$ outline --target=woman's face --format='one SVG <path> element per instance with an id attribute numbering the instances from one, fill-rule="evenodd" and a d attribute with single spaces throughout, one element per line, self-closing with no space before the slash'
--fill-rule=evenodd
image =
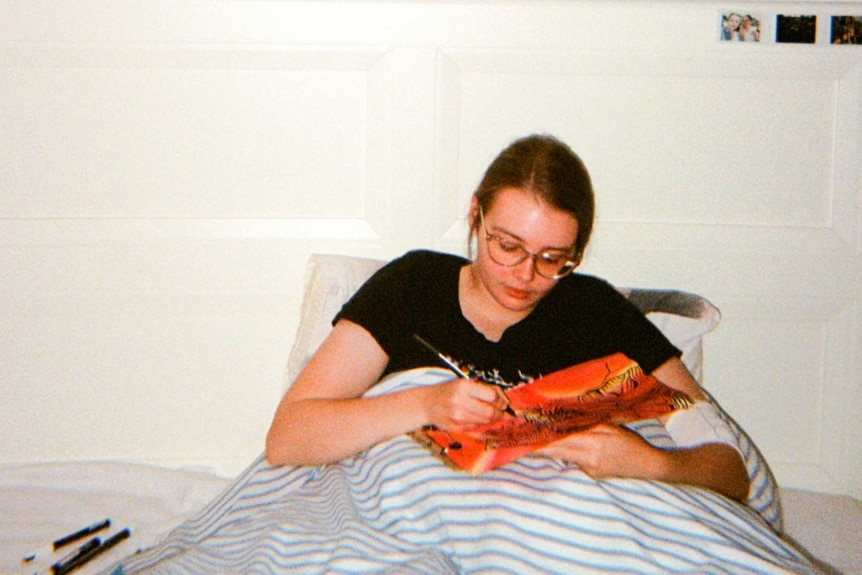
<path id="1" fill-rule="evenodd" d="M 498 192 L 491 206 L 483 215 L 487 232 L 523 246 L 529 253 L 536 254 L 549 249 L 573 252 L 578 230 L 578 224 L 574 216 L 549 205 L 533 194 L 517 188 L 506 188 Z M 508 311 L 529 313 L 555 285 L 557 280 L 545 278 L 536 273 L 533 258 L 529 257 L 519 264 L 509 267 L 498 264 L 489 257 L 485 233 L 480 224 L 477 229 L 478 239 L 477 256 L 474 263 L 476 271 L 483 286 L 496 303 Z M 472 212 L 477 213 L 478 205 L 474 198 Z"/>
<path id="2" fill-rule="evenodd" d="M 740 23 L 740 17 L 735 14 L 731 14 L 728 19 L 728 26 L 730 30 L 738 30 Z"/>

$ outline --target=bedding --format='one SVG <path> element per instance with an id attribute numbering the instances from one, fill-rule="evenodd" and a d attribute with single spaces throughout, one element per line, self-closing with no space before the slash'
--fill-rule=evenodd
<path id="1" fill-rule="evenodd" d="M 862 527 L 862 502 L 849 498 L 788 490 L 784 509 L 771 473 L 747 436 L 730 420 L 754 484 L 747 507 L 733 503 L 707 490 L 636 480 L 594 481 L 576 469 L 546 458 L 526 457 L 477 478 L 452 470 L 409 437 L 395 438 L 334 466 L 273 468 L 260 457 L 234 481 L 191 470 L 170 470 L 123 463 L 76 463 L 0 467 L 0 573 L 33 573 L 51 563 L 20 564 L 22 554 L 85 525 L 111 516 L 115 530 L 130 526 L 133 537 L 76 573 L 324 573 L 597 573 L 602 572 L 803 573 L 818 572 L 802 545 L 843 574 L 862 573 L 862 555 L 857 535 Z M 285 373 L 288 386 L 329 330 L 329 318 L 383 261 L 337 256 L 313 256 L 309 261 L 299 328 Z M 720 315 L 708 301 L 690 294 L 657 290 L 622 290 L 683 352 L 684 363 L 702 381 L 702 337 L 717 325 Z M 431 369 L 400 374 L 375 387 L 372 393 L 385 393 L 411 385 L 426 385 L 450 374 Z M 658 446 L 670 441 L 661 425 L 646 421 L 633 427 Z M 778 535 L 789 526 L 789 536 Z"/>
<path id="2" fill-rule="evenodd" d="M 206 470 L 175 469 L 122 462 L 64 462 L 21 465 L 0 465 L 0 573 L 28 575 L 45 571 L 46 563 L 36 563 L 26 570 L 19 561 L 22 556 L 58 536 L 72 531 L 90 522 L 110 516 L 117 527 L 130 526 L 132 533 L 131 538 L 103 557 L 73 574 L 92 575 L 106 570 L 126 555 L 155 544 L 186 519 L 197 513 L 232 483 L 231 479 L 217 476 Z M 786 538 L 792 539 L 823 562 L 834 567 L 828 572 L 849 575 L 862 575 L 862 543 L 858 535 L 862 530 L 862 502 L 850 497 L 783 488 L 781 493 Z"/>
<path id="3" fill-rule="evenodd" d="M 40 553 L 36 560 L 26 565 L 21 562 L 22 557 L 65 535 L 104 519 L 111 519 L 111 528 L 98 534 L 104 538 L 126 527 L 130 529 L 131 537 L 80 570 L 74 571 L 74 575 L 86 575 L 98 572 L 139 549 L 155 545 L 166 533 L 210 502 L 230 483 L 229 479 L 217 476 L 207 470 L 189 469 L 170 469 L 156 466 L 117 461 L 113 462 L 71 462 L 0 466 L 0 574 L 29 575 L 48 572 L 50 565 L 68 553 L 66 549 L 53 553 Z"/>
<path id="4" fill-rule="evenodd" d="M 454 470 L 407 436 L 390 440 L 336 464 L 313 467 L 272 467 L 260 459 L 222 496 L 155 547 L 125 561 L 116 573 L 373 573 L 507 574 L 546 573 L 813 573 L 817 570 L 800 552 L 780 539 L 760 511 L 769 509 L 771 502 L 759 509 L 734 503 L 708 490 L 648 481 L 623 480 L 595 481 L 579 470 L 551 459 L 526 457 L 477 477 Z M 435 368 L 399 373 L 371 389 L 371 396 L 452 379 L 447 371 Z M 635 428 L 655 444 L 668 445 L 669 438 L 656 420 Z M 769 476 L 754 476 L 753 494 L 771 489 Z"/>

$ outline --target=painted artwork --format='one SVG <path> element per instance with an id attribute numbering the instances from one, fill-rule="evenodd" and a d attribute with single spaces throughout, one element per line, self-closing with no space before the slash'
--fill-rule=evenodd
<path id="1" fill-rule="evenodd" d="M 476 475 L 509 462 L 562 438 L 602 423 L 621 424 L 655 417 L 689 407 L 692 403 L 689 397 L 664 385 L 652 376 L 644 373 L 638 364 L 623 354 L 618 353 L 567 368 L 505 391 L 513 412 L 491 424 L 464 431 L 444 431 L 427 427 L 413 435 L 455 466 Z"/>

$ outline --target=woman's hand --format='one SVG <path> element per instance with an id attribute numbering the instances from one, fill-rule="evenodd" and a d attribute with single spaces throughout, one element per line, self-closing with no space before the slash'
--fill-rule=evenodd
<path id="1" fill-rule="evenodd" d="M 738 452 L 727 444 L 711 443 L 689 448 L 665 450 L 654 447 L 634 432 L 620 427 L 609 425 L 599 425 L 586 431 L 577 433 L 553 443 L 537 452 L 576 465 L 593 478 L 598 479 L 625 477 L 687 484 L 708 488 L 732 499 L 744 502 L 748 496 L 750 485 L 746 468 Z"/>
<path id="2" fill-rule="evenodd" d="M 612 425 L 602 424 L 559 440 L 537 452 L 542 454 L 559 459 L 578 466 L 586 473 L 596 479 L 619 477 L 660 478 L 665 464 L 666 453 L 652 446 L 637 434 L 627 429 Z"/>
<path id="3" fill-rule="evenodd" d="M 599 425 L 589 430 L 566 437 L 542 449 L 540 453 L 578 465 L 584 472 L 595 478 L 626 477 L 687 484 L 708 488 L 735 500 L 745 501 L 751 487 L 745 463 L 737 450 L 725 443 L 706 443 L 692 447 L 667 450 L 654 447 L 632 431 L 617 426 Z M 705 394 L 678 358 L 672 358 L 653 371 L 652 375 L 669 387 L 685 393 L 694 400 L 705 400 Z"/>
<path id="4" fill-rule="evenodd" d="M 425 394 L 423 402 L 427 423 L 443 430 L 449 431 L 470 428 L 488 424 L 500 418 L 508 405 L 505 395 L 499 387 L 462 378 L 424 388 Z"/>
<path id="5" fill-rule="evenodd" d="M 379 380 L 389 359 L 376 341 L 363 327 L 343 319 L 338 323 L 283 397 L 277 409 L 267 435 L 266 458 L 273 465 L 290 464 L 310 465 L 328 463 L 340 460 L 387 439 L 431 424 L 445 430 L 467 428 L 489 423 L 499 417 L 508 404 L 500 388 L 464 379 L 372 397 L 361 396 Z"/>

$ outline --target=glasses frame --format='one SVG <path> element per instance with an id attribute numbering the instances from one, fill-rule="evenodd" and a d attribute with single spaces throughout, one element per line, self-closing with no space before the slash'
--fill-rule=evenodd
<path id="1" fill-rule="evenodd" d="M 488 255 L 492 261 L 499 265 L 506 267 L 514 267 L 521 264 L 529 258 L 532 260 L 532 266 L 535 273 L 540 276 L 547 279 L 558 280 L 572 273 L 580 263 L 577 259 L 570 257 L 563 264 L 560 268 L 560 270 L 551 276 L 546 275 L 540 271 L 537 265 L 538 260 L 547 254 L 553 253 L 547 250 L 536 253 L 531 252 L 522 245 L 518 244 L 523 256 L 515 262 L 509 264 L 501 262 L 494 258 L 491 251 L 490 242 L 494 240 L 500 242 L 509 241 L 498 235 L 490 233 L 487 229 L 484 217 L 484 212 L 481 206 L 479 206 L 479 214 L 482 227 L 488 247 Z"/>

